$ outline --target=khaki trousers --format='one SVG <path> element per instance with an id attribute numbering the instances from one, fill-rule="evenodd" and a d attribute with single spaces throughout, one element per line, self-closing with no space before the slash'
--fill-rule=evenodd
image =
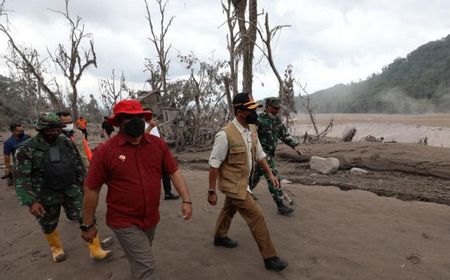
<path id="1" fill-rule="evenodd" d="M 216 226 L 215 237 L 223 237 L 227 236 L 233 217 L 237 211 L 238 211 L 248 225 L 250 230 L 264 260 L 265 259 L 277 256 L 276 250 L 271 240 L 264 217 L 260 208 L 256 203 L 251 195 L 247 191 L 245 200 L 234 199 L 227 196 L 225 200 L 224 205 L 219 215 Z"/>

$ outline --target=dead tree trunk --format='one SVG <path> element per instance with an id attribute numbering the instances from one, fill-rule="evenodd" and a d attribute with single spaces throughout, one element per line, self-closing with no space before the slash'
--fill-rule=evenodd
<path id="1" fill-rule="evenodd" d="M 59 44 L 54 56 L 49 53 L 50 56 L 63 73 L 69 82 L 71 91 L 69 96 L 73 119 L 78 119 L 78 104 L 79 96 L 77 86 L 85 70 L 92 65 L 97 68 L 96 55 L 92 38 L 92 34 L 88 33 L 85 33 L 85 26 L 81 24 L 81 19 L 78 15 L 76 18 L 72 18 L 69 12 L 69 0 L 65 0 L 65 11 L 52 10 L 55 12 L 62 15 L 66 19 L 70 26 L 70 50 L 67 50 L 63 44 Z M 89 49 L 81 51 L 84 39 L 89 39 Z"/>
<path id="2" fill-rule="evenodd" d="M 147 20 L 150 28 L 151 36 L 149 39 L 153 44 L 155 48 L 157 55 L 158 59 L 158 63 L 160 70 L 160 76 L 161 86 L 164 94 L 168 94 L 167 89 L 167 76 L 169 68 L 170 61 L 168 58 L 168 54 L 171 48 L 170 44 L 166 48 L 166 41 L 165 41 L 167 33 L 172 23 L 174 16 L 170 18 L 166 25 L 166 15 L 165 10 L 167 5 L 169 1 L 155 0 L 157 2 L 160 16 L 160 29 L 158 34 L 156 33 L 154 23 L 151 15 L 149 6 L 147 0 L 144 0 L 146 8 L 147 16 Z M 174 100 L 170 100 L 171 102 Z"/>
<path id="3" fill-rule="evenodd" d="M 49 88 L 44 78 L 41 67 L 43 63 L 39 59 L 38 54 L 36 50 L 32 49 L 28 51 L 25 49 L 21 49 L 15 42 L 8 30 L 4 25 L 0 25 L 0 31 L 4 33 L 7 37 L 12 51 L 16 57 L 10 60 L 17 68 L 25 74 L 31 74 L 35 79 L 39 88 L 46 93 L 52 105 L 53 110 L 57 110 L 61 109 L 62 105 L 62 101 L 58 97 L 57 93 Z"/>
<path id="4" fill-rule="evenodd" d="M 257 0 L 248 0 L 248 20 L 246 20 L 247 6 L 247 0 L 234 0 L 232 1 L 238 17 L 238 24 L 241 38 L 240 47 L 243 59 L 243 71 L 242 69 L 243 76 L 242 80 L 243 86 L 243 91 L 247 93 L 252 94 L 253 75 L 253 69 L 254 49 L 256 41 L 257 29 Z"/>

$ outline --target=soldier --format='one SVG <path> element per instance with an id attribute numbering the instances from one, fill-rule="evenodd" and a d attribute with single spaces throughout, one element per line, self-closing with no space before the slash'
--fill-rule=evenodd
<path id="1" fill-rule="evenodd" d="M 258 116 L 258 136 L 264 151 L 266 154 L 269 165 L 275 175 L 280 179 L 279 173 L 276 168 L 275 159 L 275 152 L 278 139 L 282 140 L 286 144 L 295 150 L 299 155 L 303 155 L 299 147 L 299 143 L 292 139 L 286 128 L 283 124 L 278 114 L 280 107 L 280 99 L 273 97 L 266 98 L 265 107 L 265 111 Z M 282 215 L 287 215 L 293 212 L 294 210 L 283 203 L 283 193 L 281 189 L 274 187 L 272 183 L 262 168 L 259 165 L 252 179 L 251 186 L 252 191 L 256 187 L 262 175 L 265 175 L 269 190 L 278 209 L 278 213 Z"/>
<path id="2" fill-rule="evenodd" d="M 57 115 L 53 113 L 42 113 L 35 124 L 38 134 L 19 145 L 16 152 L 16 158 L 17 162 L 16 171 L 17 178 L 16 183 L 16 192 L 21 204 L 29 207 L 30 213 L 36 217 L 49 243 L 53 260 L 59 262 L 65 260 L 65 253 L 56 228 L 59 220 L 61 206 L 65 208 L 66 215 L 69 220 L 81 222 L 81 209 L 83 193 L 82 188 L 85 171 L 83 164 L 74 144 L 65 136 L 61 134 L 61 130 L 64 126 Z M 111 255 L 110 251 L 103 251 L 97 235 L 92 242 L 87 244 L 93 259 L 103 259 Z"/>

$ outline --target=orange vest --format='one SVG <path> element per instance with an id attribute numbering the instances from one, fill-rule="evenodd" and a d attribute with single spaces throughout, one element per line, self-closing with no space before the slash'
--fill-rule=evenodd
<path id="1" fill-rule="evenodd" d="M 76 127 L 79 129 L 86 129 L 87 127 L 87 121 L 84 119 L 78 119 L 76 122 Z"/>

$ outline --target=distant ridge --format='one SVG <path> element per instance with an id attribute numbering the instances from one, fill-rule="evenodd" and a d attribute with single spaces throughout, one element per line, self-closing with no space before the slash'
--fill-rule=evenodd
<path id="1" fill-rule="evenodd" d="M 383 68 L 381 74 L 373 74 L 367 79 L 357 83 L 345 84 L 339 84 L 327 89 L 321 90 L 311 95 L 311 101 L 318 106 L 316 112 L 321 113 L 414 113 L 437 112 L 450 112 L 450 35 L 442 39 L 424 44 L 403 58 L 398 58 Z M 296 99 L 297 108 L 302 111 L 300 99 Z"/>

